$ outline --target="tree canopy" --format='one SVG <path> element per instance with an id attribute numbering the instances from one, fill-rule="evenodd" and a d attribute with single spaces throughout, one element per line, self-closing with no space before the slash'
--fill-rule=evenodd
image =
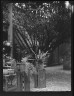
<path id="1" fill-rule="evenodd" d="M 43 2 L 33 2 L 17 3 L 12 3 L 12 7 L 13 11 L 12 10 L 13 22 L 13 26 L 14 40 L 15 44 L 19 44 L 22 49 L 22 50 L 27 49 L 27 48 L 33 52 L 37 53 L 39 49 L 42 51 L 47 52 L 45 51 L 51 52 L 58 46 L 62 43 L 67 41 L 67 39 L 71 37 L 71 24 L 72 2 L 69 2 L 69 6 L 68 4 L 67 8 L 64 1 L 52 1 L 50 2 L 45 3 Z M 8 8 L 9 4 L 8 2 L 2 2 L 3 12 L 3 27 L 7 29 L 4 24 L 6 23 L 6 26 L 9 26 Z"/>

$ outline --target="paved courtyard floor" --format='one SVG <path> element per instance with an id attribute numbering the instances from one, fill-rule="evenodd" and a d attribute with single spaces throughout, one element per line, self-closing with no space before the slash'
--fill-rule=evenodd
<path id="1" fill-rule="evenodd" d="M 61 64 L 60 66 L 48 67 L 44 68 L 46 69 L 46 88 L 31 88 L 30 91 L 39 91 L 37 92 L 42 91 L 71 91 L 71 71 L 67 71 L 63 70 L 63 66 Z M 33 84 L 31 81 L 31 86 L 33 86 Z"/>
<path id="2" fill-rule="evenodd" d="M 59 66 L 47 67 L 45 68 L 46 72 L 46 88 L 34 88 L 34 80 L 35 79 L 31 78 L 30 87 L 30 91 L 34 92 L 47 91 L 71 91 L 71 70 L 68 71 L 64 70 L 63 71 L 63 66 L 61 65 Z M 13 79 L 13 85 L 17 84 L 15 79 L 14 81 Z M 13 91 L 17 91 L 17 88 L 16 90 L 14 89 Z"/>

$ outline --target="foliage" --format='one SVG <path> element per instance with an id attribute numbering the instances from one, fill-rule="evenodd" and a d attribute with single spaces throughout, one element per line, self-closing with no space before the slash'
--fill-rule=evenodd
<path id="1" fill-rule="evenodd" d="M 34 2 L 18 3 L 13 3 L 13 13 L 12 11 L 13 19 L 13 24 L 14 36 L 15 36 L 17 40 L 14 40 L 17 42 L 14 42 L 20 44 L 20 48 L 21 46 L 23 51 L 24 49 L 25 48 L 31 51 L 35 56 L 37 59 L 37 54 L 39 53 L 39 49 L 40 50 L 46 53 L 48 52 L 50 53 L 58 46 L 62 43 L 66 41 L 71 35 L 71 14 L 70 16 L 71 11 L 70 9 L 66 9 L 65 6 L 64 1 L 51 1 L 53 2 L 41 3 L 39 4 L 38 2 Z M 5 19 L 8 17 L 6 17 L 8 13 L 7 12 L 9 11 L 5 11 L 5 9 L 7 9 L 3 6 L 4 9 L 3 10 L 3 15 L 4 21 L 8 22 L 7 21 L 9 20 Z M 5 5 L 8 7 L 8 4 Z"/>
<path id="2" fill-rule="evenodd" d="M 22 58 L 21 62 L 22 60 L 22 64 L 24 64 L 24 67 L 23 66 L 21 70 L 23 70 L 23 68 L 25 68 L 25 71 L 28 76 L 28 74 L 29 70 L 31 75 L 36 73 L 36 69 L 33 64 L 28 62 L 29 56 L 25 56 L 27 57 Z"/>

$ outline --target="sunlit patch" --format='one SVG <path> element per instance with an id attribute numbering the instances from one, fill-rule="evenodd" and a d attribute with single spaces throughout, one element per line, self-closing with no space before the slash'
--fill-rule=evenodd
<path id="1" fill-rule="evenodd" d="M 70 5 L 69 1 L 65 1 L 65 5 L 67 9 L 68 9 Z"/>
<path id="2" fill-rule="evenodd" d="M 72 4 L 72 12 L 74 12 L 74 6 Z"/>
<path id="3" fill-rule="evenodd" d="M 18 3 L 14 4 L 17 6 L 18 6 Z"/>
<path id="4" fill-rule="evenodd" d="M 25 7 L 26 6 L 23 2 L 23 7 Z"/>
<path id="5" fill-rule="evenodd" d="M 15 3 L 16 6 L 20 8 L 21 8 L 18 3 Z"/>

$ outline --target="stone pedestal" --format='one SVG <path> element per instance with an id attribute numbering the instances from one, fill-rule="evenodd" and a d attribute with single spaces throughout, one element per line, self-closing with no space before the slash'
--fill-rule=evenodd
<path id="1" fill-rule="evenodd" d="M 38 74 L 33 74 L 34 80 L 34 87 L 37 88 L 38 86 Z"/>
<path id="2" fill-rule="evenodd" d="M 28 70 L 28 75 L 25 71 L 25 64 L 19 64 L 19 68 L 20 70 L 18 72 L 17 80 L 18 78 L 17 82 L 18 80 L 18 85 L 17 83 L 18 87 L 18 91 L 30 91 L 30 72 Z"/>
<path id="3" fill-rule="evenodd" d="M 45 69 L 39 69 L 38 72 L 38 88 L 45 88 L 46 86 L 46 74 Z"/>
<path id="4" fill-rule="evenodd" d="M 38 72 L 38 74 L 34 74 L 34 80 L 35 88 L 45 88 L 46 86 L 46 73 L 45 69 L 39 69 Z"/>
<path id="5" fill-rule="evenodd" d="M 26 72 L 25 74 L 24 72 L 24 91 L 30 91 L 30 76 L 29 75 L 27 76 Z"/>
<path id="6" fill-rule="evenodd" d="M 22 85 L 21 78 L 21 74 L 19 70 L 17 73 L 17 89 L 18 91 L 22 91 Z"/>
<path id="7" fill-rule="evenodd" d="M 19 72 L 17 76 L 17 85 L 18 91 L 30 91 L 30 76 L 29 76 L 24 72 Z M 23 87 L 23 85 L 24 85 L 24 86 Z"/>

